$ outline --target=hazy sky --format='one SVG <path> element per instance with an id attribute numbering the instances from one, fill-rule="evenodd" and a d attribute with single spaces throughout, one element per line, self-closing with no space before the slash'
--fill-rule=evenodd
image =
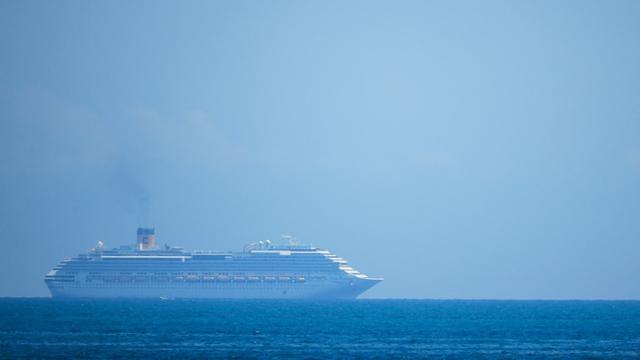
<path id="1" fill-rule="evenodd" d="M 0 296 L 47 296 L 43 275 L 61 259 L 85 251 L 101 239 L 108 247 L 135 242 L 136 227 L 146 220 L 156 226 L 159 241 L 192 249 L 240 250 L 245 243 L 293 233 L 302 241 L 334 251 L 368 275 L 385 277 L 385 281 L 367 293 L 368 297 L 475 298 L 640 298 L 640 2 L 636 1 L 577 1 L 386 1 L 204 1 L 200 2 L 120 1 L 0 1 Z"/>

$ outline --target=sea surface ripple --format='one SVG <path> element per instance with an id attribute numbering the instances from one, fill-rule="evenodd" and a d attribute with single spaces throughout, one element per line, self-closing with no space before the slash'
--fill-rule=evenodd
<path id="1" fill-rule="evenodd" d="M 467 359 L 471 358 L 540 359 L 600 358 L 605 359 L 640 359 L 640 301 L 551 301 L 381 300 L 326 301 L 213 300 L 73 300 L 0 298 L 0 357 L 9 359 L 24 358 L 93 358 L 97 359 L 198 358 L 301 358 L 310 359 L 333 358 L 392 358 Z"/>

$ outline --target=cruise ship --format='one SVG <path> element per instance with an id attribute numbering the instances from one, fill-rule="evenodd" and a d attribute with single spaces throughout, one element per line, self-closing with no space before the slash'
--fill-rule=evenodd
<path id="1" fill-rule="evenodd" d="M 109 298 L 159 298 L 164 299 L 187 298 L 326 299 L 353 299 L 381 281 L 381 278 L 369 277 L 348 265 L 347 261 L 326 250 L 307 245 L 298 244 L 292 237 L 285 237 L 285 244 L 273 244 L 268 240 L 250 244 L 237 252 L 185 251 L 182 247 L 156 246 L 155 228 L 138 228 L 136 244 L 106 250 L 102 242 L 86 253 L 60 262 L 44 278 L 52 297 Z"/>

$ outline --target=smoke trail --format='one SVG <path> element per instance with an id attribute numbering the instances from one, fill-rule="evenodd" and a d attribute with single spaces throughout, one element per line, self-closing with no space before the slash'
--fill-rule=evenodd
<path id="1" fill-rule="evenodd" d="M 152 227 L 151 220 L 150 212 L 151 206 L 151 199 L 150 195 L 146 194 L 140 197 L 138 201 L 138 221 L 139 227 Z"/>

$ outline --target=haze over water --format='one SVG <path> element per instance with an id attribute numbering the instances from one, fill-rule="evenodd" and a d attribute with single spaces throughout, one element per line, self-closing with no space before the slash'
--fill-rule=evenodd
<path id="1" fill-rule="evenodd" d="M 365 296 L 379 298 L 640 299 L 640 220 L 640 71 L 640 4 L 636 1 L 499 1 L 450 3 L 442 1 L 362 2 L 229 1 L 180 3 L 166 2 L 2 1 L 0 13 L 0 296 L 48 296 L 41 277 L 61 259 L 85 251 L 100 240 L 108 247 L 134 243 L 137 225 L 156 225 L 159 242 L 192 249 L 239 250 L 247 243 L 293 233 L 298 239 L 335 252 L 368 275 L 386 278 Z"/>

